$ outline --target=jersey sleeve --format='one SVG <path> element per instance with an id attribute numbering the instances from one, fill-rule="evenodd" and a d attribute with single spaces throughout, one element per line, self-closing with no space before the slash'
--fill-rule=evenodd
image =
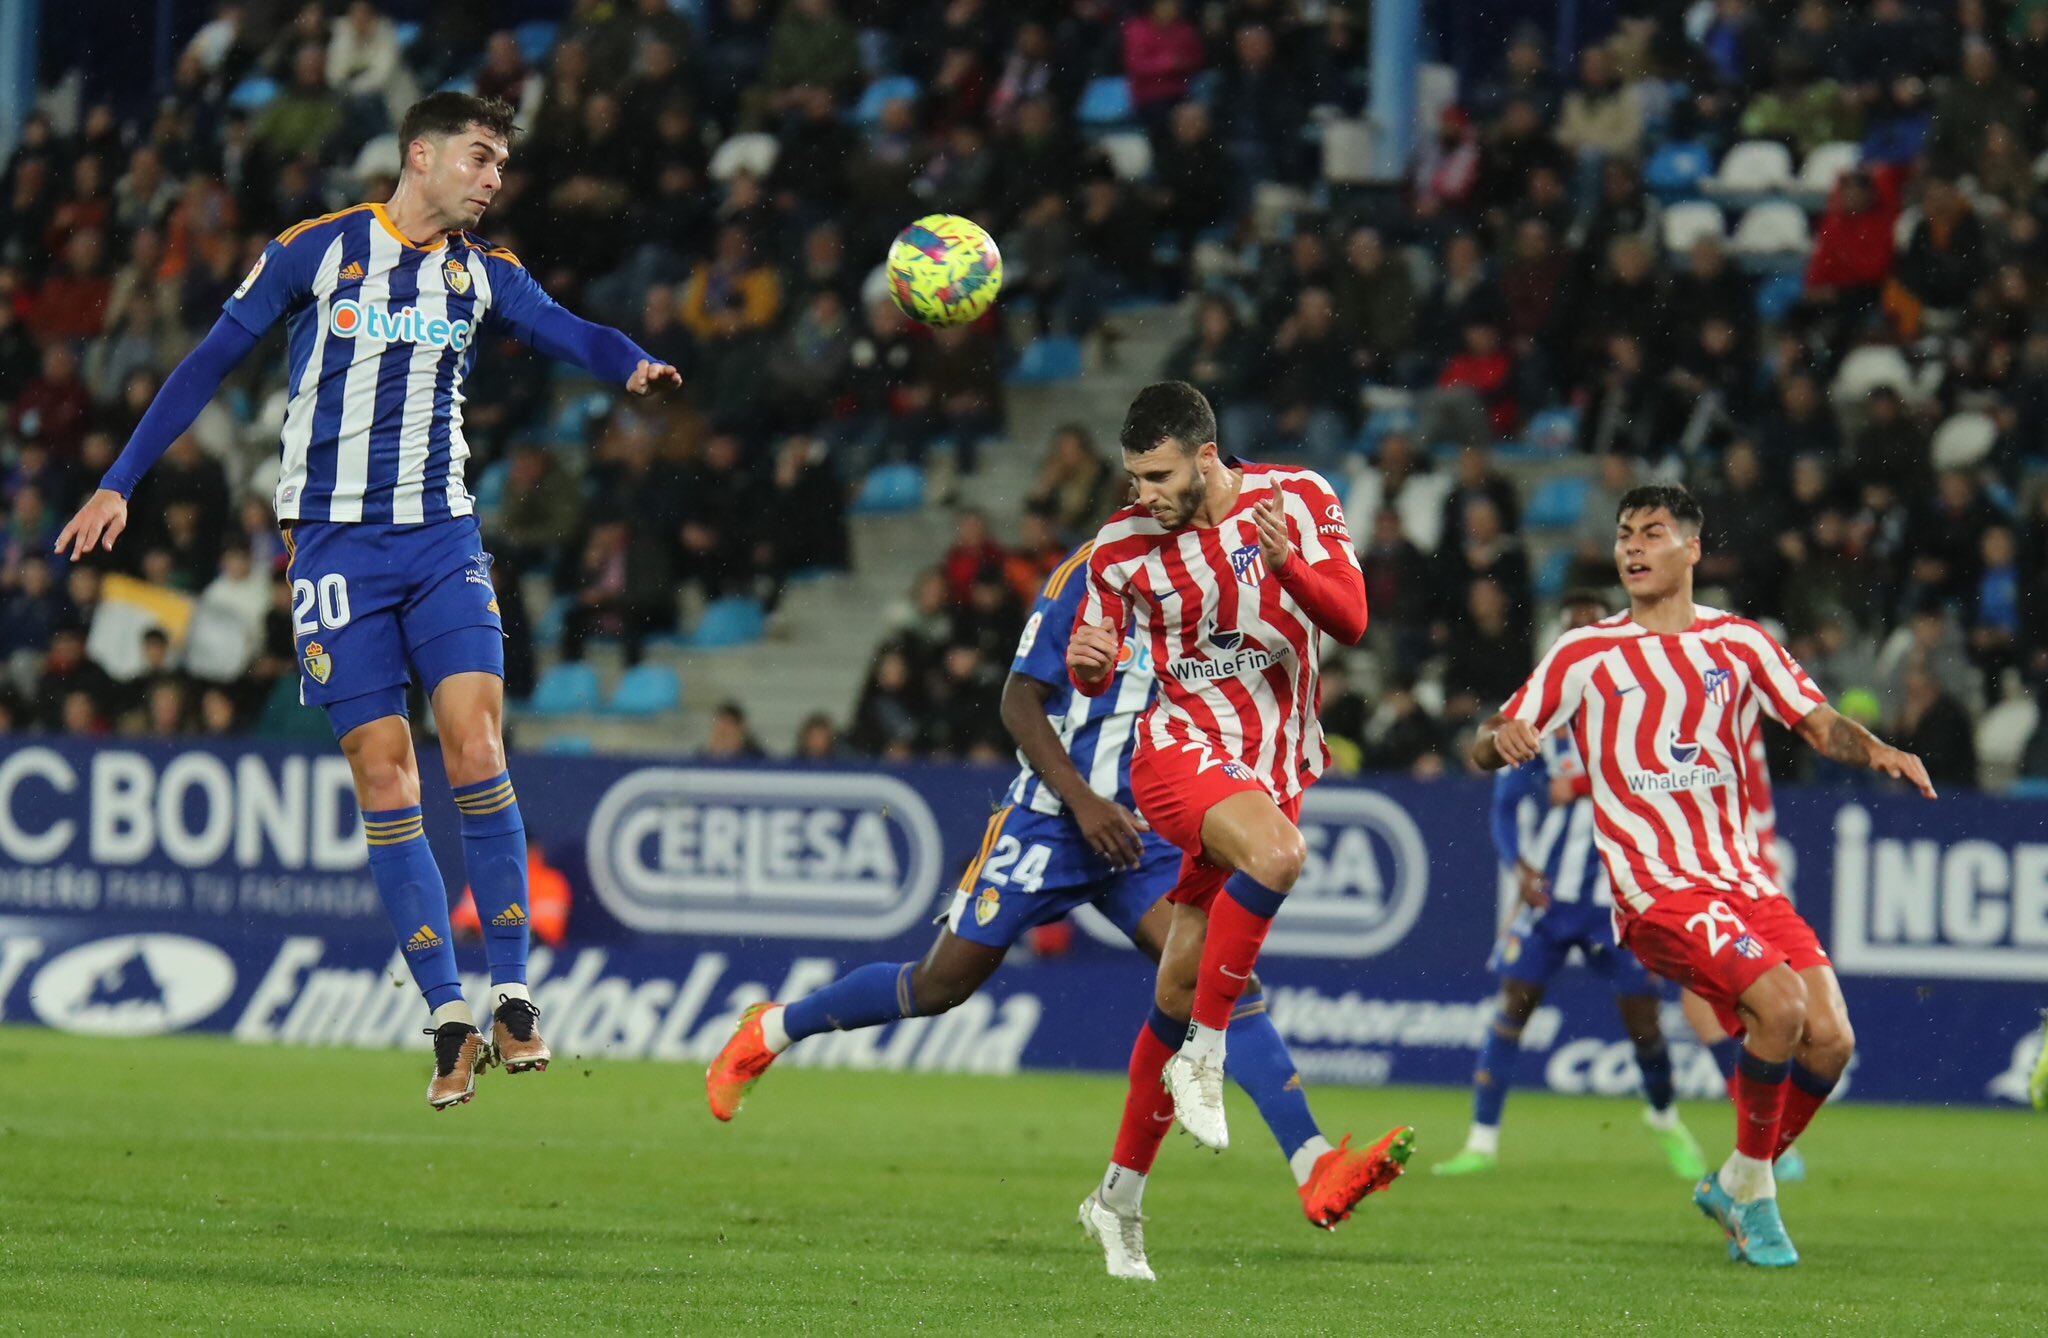
<path id="1" fill-rule="evenodd" d="M 555 302 L 509 251 L 499 248 L 484 253 L 491 286 L 490 314 L 506 322 L 522 342 L 546 356 L 577 365 L 609 384 L 625 386 L 641 361 L 658 362 L 625 335 L 612 328 L 583 320 Z"/>
<path id="2" fill-rule="evenodd" d="M 1548 735 L 1572 719 L 1580 707 L 1590 673 L 1591 655 L 1586 643 L 1561 638 L 1546 654 L 1530 677 L 1502 708 L 1502 715 L 1529 724 L 1539 736 Z"/>
<path id="3" fill-rule="evenodd" d="M 1064 686 L 1068 680 L 1066 653 L 1086 585 L 1085 572 L 1071 571 L 1064 566 L 1050 577 L 1035 603 L 1019 640 L 1011 671 L 1056 687 Z"/>
<path id="4" fill-rule="evenodd" d="M 252 335 L 263 336 L 276 322 L 313 297 L 314 272 L 327 248 L 327 235 L 323 230 L 304 234 L 288 232 L 289 242 L 279 239 L 271 241 L 222 308 L 224 314 Z"/>
<path id="5" fill-rule="evenodd" d="M 1765 628 L 1754 624 L 1746 624 L 1744 638 L 1753 686 L 1762 709 L 1780 724 L 1788 728 L 1796 726 L 1812 711 L 1827 704 L 1827 698 L 1802 667 Z"/>
<path id="6" fill-rule="evenodd" d="M 1354 568 L 1359 565 L 1344 509 L 1334 490 L 1319 474 L 1306 473 L 1287 484 L 1282 490 L 1285 508 L 1299 535 L 1298 553 L 1312 566 L 1334 559 L 1342 559 Z"/>
<path id="7" fill-rule="evenodd" d="M 1084 624 L 1106 625 L 1121 630 L 1129 626 L 1129 607 L 1123 590 L 1114 584 L 1109 574 L 1110 563 L 1099 543 L 1091 554 L 1086 571 L 1086 582 L 1068 633 Z M 1093 697 L 1102 695 L 1116 679 L 1114 670 L 1092 686 L 1083 683 L 1069 671 L 1069 681 L 1084 695 Z"/>
<path id="8" fill-rule="evenodd" d="M 1495 775 L 1493 798 L 1490 813 L 1491 832 L 1499 861 L 1504 865 L 1512 866 L 1520 860 L 1519 808 L 1524 801 L 1538 794 L 1545 781 L 1546 774 L 1542 758 L 1537 758 L 1516 767 L 1505 769 Z"/>

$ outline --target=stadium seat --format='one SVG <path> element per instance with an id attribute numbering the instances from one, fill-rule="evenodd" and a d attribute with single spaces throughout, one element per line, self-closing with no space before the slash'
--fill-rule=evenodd
<path id="1" fill-rule="evenodd" d="M 1972 468 L 1982 462 L 1990 453 L 1999 435 L 1997 423 L 1990 415 L 1979 411 L 1967 411 L 1954 414 L 1941 423 L 1932 436 L 1930 455 L 1935 469 L 1941 471 Z"/>
<path id="2" fill-rule="evenodd" d="M 1683 141 L 1663 145 L 1651 157 L 1645 169 L 1644 182 L 1648 190 L 1660 199 L 1668 202 L 1695 198 L 1699 195 L 1700 184 L 1712 171 L 1711 157 L 1707 147 L 1697 142 Z"/>
<path id="3" fill-rule="evenodd" d="M 905 463 L 882 465 L 869 473 L 861 485 L 852 509 L 855 514 L 873 515 L 894 514 L 919 510 L 925 505 L 926 490 L 924 473 L 917 466 Z"/>
<path id="4" fill-rule="evenodd" d="M 1850 142 L 1833 142 L 1816 146 L 1808 155 L 1800 170 L 1799 187 L 1802 193 L 1823 200 L 1832 192 L 1842 175 L 1859 165 L 1861 154 L 1860 145 Z"/>
<path id="5" fill-rule="evenodd" d="M 394 24 L 396 38 L 401 50 L 409 52 L 417 41 L 422 28 L 421 22 L 413 21 L 405 21 Z"/>
<path id="6" fill-rule="evenodd" d="M 536 715 L 554 716 L 594 712 L 600 707 L 600 685 L 597 671 L 585 663 L 558 663 L 544 672 L 527 704 L 527 710 Z"/>
<path id="7" fill-rule="evenodd" d="M 2022 777 L 2016 781 L 2007 792 L 2007 797 L 2019 799 L 2048 800 L 2048 777 Z"/>
<path id="8" fill-rule="evenodd" d="M 1079 340 L 1062 336 L 1047 336 L 1035 340 L 1024 348 L 1006 380 L 1013 385 L 1045 385 L 1077 379 L 1082 373 L 1082 349 Z"/>
<path id="9" fill-rule="evenodd" d="M 1538 566 L 1534 582 L 1534 592 L 1541 600 L 1553 600 L 1562 595 L 1570 576 L 1574 560 L 1574 553 L 1568 548 L 1559 548 L 1549 553 Z"/>
<path id="10" fill-rule="evenodd" d="M 714 181 L 727 182 L 744 173 L 759 179 L 766 178 L 772 170 L 779 154 L 779 142 L 771 135 L 759 131 L 735 135 L 721 143 L 711 158 L 708 170 Z"/>
<path id="11" fill-rule="evenodd" d="M 742 597 L 729 597 L 713 601 L 706 606 L 692 634 L 691 647 L 697 650 L 727 649 L 747 645 L 760 640 L 765 630 L 765 614 L 760 604 L 753 599 Z"/>
<path id="12" fill-rule="evenodd" d="M 1813 247 L 1806 214 L 1798 205 L 1779 199 L 1754 205 L 1743 216 L 1730 243 L 1730 250 L 1747 259 L 1783 259 L 1807 254 Z"/>
<path id="13" fill-rule="evenodd" d="M 1127 124 L 1132 120 L 1134 110 L 1128 83 L 1124 78 L 1113 76 L 1093 79 L 1084 91 L 1077 110 L 1077 120 L 1085 127 L 1102 128 Z"/>
<path id="14" fill-rule="evenodd" d="M 1772 275 L 1759 286 L 1756 296 L 1756 309 L 1760 320 L 1768 327 L 1782 323 L 1803 295 L 1805 283 L 1803 272 L 1793 271 Z"/>
<path id="15" fill-rule="evenodd" d="M 481 472 L 472 495 L 479 513 L 491 517 L 503 507 L 512 462 L 508 458 L 494 461 Z"/>
<path id="16" fill-rule="evenodd" d="M 1663 245 L 1668 252 L 1683 254 L 1702 238 L 1726 239 L 1725 219 L 1717 205 L 1703 201 L 1685 201 L 1673 205 L 1663 212 L 1660 223 Z"/>
<path id="17" fill-rule="evenodd" d="M 587 736 L 579 734 L 559 734 L 545 740 L 539 747 L 539 751 L 547 754 L 583 756 L 593 754 L 595 750 L 593 741 Z"/>
<path id="18" fill-rule="evenodd" d="M 1914 383 L 1911 367 L 1899 349 L 1881 345 L 1868 345 L 1855 349 L 1844 359 L 1830 388 L 1831 399 L 1839 408 L 1860 407 L 1870 391 L 1887 385 L 1909 399 L 1914 398 Z"/>
<path id="19" fill-rule="evenodd" d="M 536 622 L 534 628 L 534 639 L 537 646 L 552 648 L 559 645 L 563 634 L 567 614 L 574 605 L 574 595 L 562 594 L 552 600 Z"/>
<path id="20" fill-rule="evenodd" d="M 1524 434 L 1524 442 L 1533 449 L 1548 454 L 1565 454 L 1571 451 L 1578 439 L 1580 423 L 1578 411 L 1568 406 L 1543 410 L 1532 417 Z"/>
<path id="21" fill-rule="evenodd" d="M 878 124 L 887 105 L 895 101 L 917 101 L 921 88 L 915 79 L 905 76 L 894 76 L 876 80 L 867 87 L 851 115 L 853 122 L 864 127 L 872 127 Z"/>
<path id="22" fill-rule="evenodd" d="M 1727 152 L 1714 176 L 1703 184 L 1708 195 L 1742 201 L 1759 199 L 1784 192 L 1794 185 L 1792 152 L 1784 145 L 1773 141 L 1756 140 L 1737 144 Z"/>
<path id="23" fill-rule="evenodd" d="M 280 90 L 276 81 L 262 76 L 252 76 L 242 81 L 229 95 L 228 103 L 231 108 L 247 112 L 257 111 L 267 106 L 279 96 Z"/>
<path id="24" fill-rule="evenodd" d="M 1112 169 L 1119 178 L 1126 181 L 1140 181 L 1149 176 L 1152 168 L 1153 156 L 1150 141 L 1142 132 L 1124 131 L 1105 135 L 1095 143 L 1108 160 Z"/>
<path id="25" fill-rule="evenodd" d="M 1583 516 L 1591 491 L 1589 481 L 1577 476 L 1548 478 L 1536 488 L 1530 499 L 1524 520 L 1527 528 L 1541 530 L 1565 530 L 1576 526 Z"/>
<path id="26" fill-rule="evenodd" d="M 2037 703 L 2023 691 L 2016 691 L 1992 706 L 1975 724 L 1975 744 L 1979 770 L 1977 781 L 1984 789 L 1998 789 L 2015 779 L 2041 715 Z"/>
<path id="27" fill-rule="evenodd" d="M 560 25 L 554 21 L 535 20 L 521 23 L 514 30 L 514 36 L 523 57 L 530 66 L 545 66 L 556 42 Z"/>
<path id="28" fill-rule="evenodd" d="M 627 671 L 616 686 L 606 707 L 608 713 L 629 716 L 654 716 L 678 710 L 681 704 L 681 683 L 677 672 L 671 666 L 659 664 L 641 664 Z"/>

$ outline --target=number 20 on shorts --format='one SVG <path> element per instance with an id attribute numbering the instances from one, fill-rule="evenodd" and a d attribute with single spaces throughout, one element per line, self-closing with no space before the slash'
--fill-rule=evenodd
<path id="1" fill-rule="evenodd" d="M 317 581 L 301 578 L 293 582 L 293 629 L 296 636 L 304 636 L 324 628 L 331 631 L 347 625 L 352 617 L 345 577 L 336 573 L 322 576 Z"/>

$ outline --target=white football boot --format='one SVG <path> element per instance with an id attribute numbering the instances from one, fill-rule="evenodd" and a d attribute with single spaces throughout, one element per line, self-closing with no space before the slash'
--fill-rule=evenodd
<path id="1" fill-rule="evenodd" d="M 1151 1282 L 1157 1279 L 1146 1258 L 1144 1235 L 1144 1217 L 1140 1214 L 1122 1215 L 1102 1202 L 1099 1193 L 1091 1193 L 1080 1205 L 1077 1218 L 1083 1230 L 1100 1244 L 1104 1252 L 1108 1274 L 1113 1277 Z"/>
<path id="2" fill-rule="evenodd" d="M 1229 1140 L 1224 1105 L 1225 1070 L 1222 1054 L 1195 1060 L 1184 1051 L 1173 1056 L 1164 1067 L 1163 1080 L 1172 1098 L 1178 1120 L 1198 1144 L 1220 1153 L 1228 1148 Z"/>

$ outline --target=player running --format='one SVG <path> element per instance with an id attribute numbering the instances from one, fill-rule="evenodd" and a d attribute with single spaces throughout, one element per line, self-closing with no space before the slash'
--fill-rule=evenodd
<path id="1" fill-rule="evenodd" d="M 638 395 L 681 378 L 617 331 L 585 322 L 555 305 L 513 255 L 471 234 L 498 191 L 517 127 L 505 101 L 441 91 L 411 106 L 401 122 L 401 178 L 389 203 L 363 204 L 292 226 L 267 246 L 206 337 L 171 374 L 97 491 L 62 531 L 55 546 L 74 560 L 113 546 L 126 527 L 129 494 L 273 324 L 287 323 L 289 397 L 274 508 L 285 530 L 302 701 L 323 708 L 352 769 L 373 876 L 414 979 L 430 1009 L 435 1062 L 427 1099 L 436 1111 L 472 1099 L 477 1069 L 495 1060 L 512 1073 L 545 1069 L 550 1058 L 525 981 L 528 941 L 525 831 L 503 752 L 503 630 L 474 504 L 464 482 L 463 387 L 476 355 L 478 326 L 495 317 L 531 347 Z M 406 688 L 417 677 L 433 706 L 489 960 L 492 1045 L 487 1050 L 458 979 L 445 885 L 423 834 L 420 783 L 407 717 Z"/>
<path id="2" fill-rule="evenodd" d="M 1500 862 L 1516 876 L 1522 907 L 1497 945 L 1489 966 L 1503 981 L 1498 1015 L 1481 1049 L 1474 1078 L 1474 1116 L 1463 1151 L 1432 1168 L 1436 1175 L 1461 1176 L 1491 1171 L 1497 1167 L 1501 1120 L 1524 1028 L 1545 996 L 1549 982 L 1577 950 L 1588 969 L 1611 985 L 1623 1024 L 1632 1041 L 1648 1104 L 1643 1117 L 1675 1173 L 1692 1182 L 1708 1171 L 1701 1149 L 1676 1110 L 1672 1059 L 1659 1022 L 1662 985 L 1613 940 L 1611 891 L 1606 872 L 1593 848 L 1595 817 L 1588 779 L 1570 735 L 1561 730 L 1545 736 L 1538 757 L 1498 774 L 1490 819 Z M 1606 616 L 1606 601 L 1594 591 L 1567 593 L 1562 605 L 1567 632 L 1589 625 Z M 1536 811 L 1524 835 L 1525 810 Z"/>
<path id="3" fill-rule="evenodd" d="M 1692 572 L 1700 556 L 1701 508 L 1683 487 L 1647 486 L 1627 492 L 1618 506 L 1615 558 L 1632 610 L 1561 636 L 1522 688 L 1479 731 L 1470 755 L 1480 767 L 1518 766 L 1537 756 L 1543 736 L 1569 724 L 1591 779 L 1598 846 L 1613 881 L 1618 935 L 1646 967 L 1693 990 L 1713 1006 L 1723 1029 L 1744 1039 L 1736 1077 L 1737 1147 L 1720 1170 L 1699 1182 L 1694 1202 L 1727 1231 L 1731 1257 L 1768 1268 L 1799 1261 L 1777 1209 L 1772 1162 L 1801 1134 L 1841 1078 L 1855 1045 L 1841 990 L 1818 939 L 1757 861 L 1747 828 L 1748 713 L 1754 706 L 1793 730 L 1824 756 L 1909 781 L 1929 798 L 1936 797 L 1920 759 L 1883 743 L 1832 709 L 1804 671 L 1765 630 L 1752 621 L 1693 603 Z"/>
<path id="4" fill-rule="evenodd" d="M 1323 632 L 1354 645 L 1366 630 L 1364 585 L 1341 506 L 1324 479 L 1309 471 L 1248 464 L 1218 453 L 1214 413 L 1198 389 L 1166 381 L 1139 391 L 1121 429 L 1121 446 L 1137 499 L 1102 526 L 1088 560 L 1088 584 L 1065 657 L 1075 687 L 1088 698 L 1111 692 L 1129 626 L 1160 676 L 1158 696 L 1139 722 L 1131 778 L 1140 813 L 1182 856 L 1151 1015 L 1134 1044 L 1122 1124 L 1105 1178 L 1080 1206 L 1081 1224 L 1103 1244 L 1111 1269 L 1143 1239 L 1142 1192 L 1164 1134 L 1176 1115 L 1200 1144 L 1221 1151 L 1228 1143 L 1223 1102 L 1226 1038 L 1273 916 L 1301 873 L 1306 846 L 1296 825 L 1302 794 L 1329 764 L 1318 715 L 1318 641 Z M 1403 1126 L 1365 1151 L 1368 1194 L 1399 1176 L 1412 1147 L 1412 1131 Z"/>
<path id="5" fill-rule="evenodd" d="M 1132 743 L 1140 716 L 1155 698 L 1151 648 L 1135 637 L 1118 652 L 1123 669 L 1115 691 L 1093 698 L 1073 691 L 1065 668 L 1068 642 L 1086 585 L 1090 546 L 1083 546 L 1049 576 L 1025 626 L 1004 691 L 1001 717 L 1018 745 L 1022 767 L 959 884 L 937 939 L 922 961 L 870 964 L 793 1003 L 753 1005 L 706 1074 L 706 1092 L 713 1115 L 731 1121 L 751 1087 L 794 1041 L 828 1030 L 853 1030 L 947 1012 L 969 998 L 998 970 L 1009 948 L 1029 930 L 1092 904 L 1155 962 L 1161 957 L 1171 913 L 1165 899 L 1179 869 L 1181 855 L 1136 817 L 1130 787 Z M 1374 1163 L 1345 1140 L 1334 1149 L 1318 1128 L 1294 1064 L 1255 984 L 1236 1004 L 1230 1071 L 1264 1115 L 1293 1171 L 1306 1217 L 1314 1225 L 1332 1230 L 1347 1217 L 1370 1183 Z M 1112 1273 L 1150 1279 L 1141 1238 L 1125 1249 L 1119 1236 Z"/>

